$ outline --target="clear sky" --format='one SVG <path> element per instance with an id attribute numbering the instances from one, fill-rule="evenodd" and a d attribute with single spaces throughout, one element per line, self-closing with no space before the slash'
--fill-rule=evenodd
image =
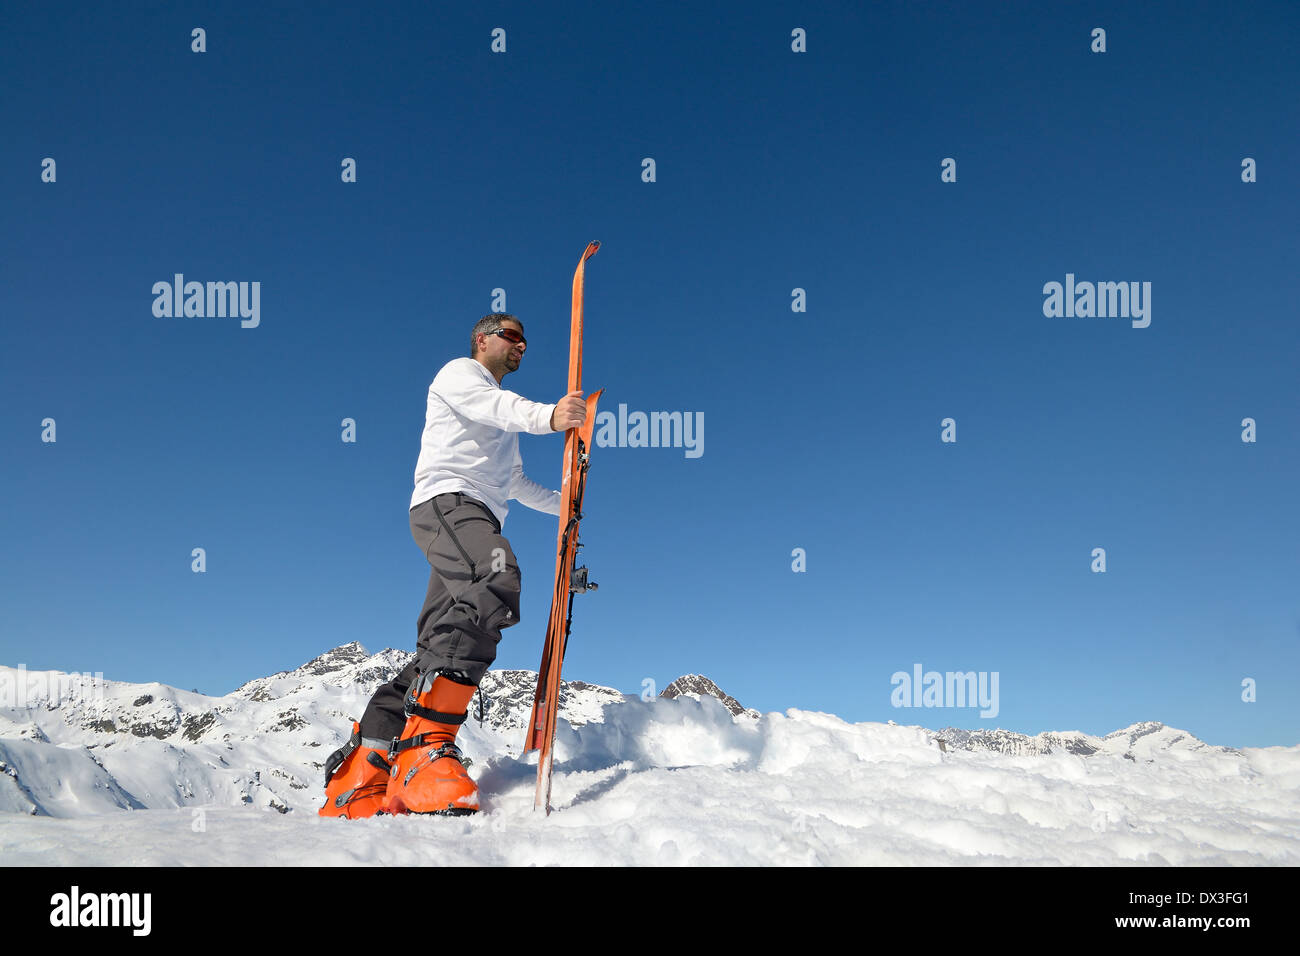
<path id="1" fill-rule="evenodd" d="M 704 416 L 702 455 L 679 448 L 597 447 L 588 485 L 583 557 L 600 592 L 579 598 L 564 675 L 634 692 L 702 672 L 750 707 L 824 710 L 852 720 L 1101 733 L 1156 719 L 1222 745 L 1300 743 L 1300 631 L 1297 173 L 1300 6 L 1280 3 L 748 3 L 739 4 L 6 4 L 0 15 L 0 662 L 222 693 L 349 641 L 411 649 L 429 570 L 406 521 L 429 381 L 445 362 L 466 352 L 473 321 L 501 305 L 524 320 L 530 349 L 506 388 L 551 403 L 565 390 L 571 271 L 589 239 L 603 242 L 587 269 L 586 386 L 606 388 L 603 408 Z M 504 526 L 524 569 L 523 622 L 504 632 L 496 667 L 537 667 L 548 608 L 557 521 L 516 504 Z M 155 317 L 153 286 L 181 272 L 187 281 L 260 282 L 257 328 L 233 318 Z M 892 674 L 922 670 L 998 674 L 999 709 L 892 707 Z M 1045 316 L 1045 284 L 1149 282 L 1149 327 L 1122 317 Z M 520 450 L 532 478 L 559 487 L 560 436 L 522 437 Z M 193 28 L 206 30 L 206 53 L 191 52 Z"/>

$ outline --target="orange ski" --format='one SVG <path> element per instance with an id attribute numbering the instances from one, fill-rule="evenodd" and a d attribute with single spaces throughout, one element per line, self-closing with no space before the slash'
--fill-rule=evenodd
<path id="1" fill-rule="evenodd" d="M 586 567 L 575 568 L 582 503 L 598 400 L 601 389 L 586 398 L 586 419 L 581 427 L 567 430 L 565 440 L 555 586 L 536 690 L 525 743 L 525 751 L 540 749 L 535 807 L 550 812 L 551 773 L 562 663 L 572 620 L 572 598 L 574 594 L 596 589 L 596 584 L 588 584 Z M 572 310 L 568 392 L 581 391 L 583 314 L 583 288 L 585 263 L 599 248 L 600 242 L 592 241 L 586 248 L 575 271 L 572 290 Z"/>

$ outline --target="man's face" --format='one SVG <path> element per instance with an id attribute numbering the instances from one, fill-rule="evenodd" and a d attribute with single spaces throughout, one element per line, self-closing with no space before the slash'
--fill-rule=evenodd
<path id="1" fill-rule="evenodd" d="M 512 343 L 502 336 L 495 334 L 486 334 L 482 357 L 483 363 L 490 368 L 500 370 L 504 374 L 517 370 L 526 347 L 526 342 Z M 501 320 L 500 328 L 511 329 L 522 334 L 522 330 L 518 323 L 511 320 Z"/>

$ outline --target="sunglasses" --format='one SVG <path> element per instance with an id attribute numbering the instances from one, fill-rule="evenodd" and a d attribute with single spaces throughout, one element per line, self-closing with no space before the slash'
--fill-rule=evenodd
<path id="1" fill-rule="evenodd" d="M 512 344 L 524 344 L 526 347 L 526 339 L 522 334 L 515 330 L 507 328 L 500 328 L 485 334 L 492 335 L 498 335 L 505 339 Z"/>

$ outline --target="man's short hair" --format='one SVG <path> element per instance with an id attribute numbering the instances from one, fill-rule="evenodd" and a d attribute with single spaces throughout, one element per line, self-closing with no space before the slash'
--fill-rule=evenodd
<path id="1" fill-rule="evenodd" d="M 523 323 L 514 315 L 507 313 L 492 313 L 481 318 L 473 328 L 471 335 L 471 347 L 470 358 L 475 357 L 477 353 L 477 338 L 479 334 L 484 334 L 493 332 L 500 328 L 502 320 L 509 320 L 518 324 L 522 334 L 523 330 Z"/>

